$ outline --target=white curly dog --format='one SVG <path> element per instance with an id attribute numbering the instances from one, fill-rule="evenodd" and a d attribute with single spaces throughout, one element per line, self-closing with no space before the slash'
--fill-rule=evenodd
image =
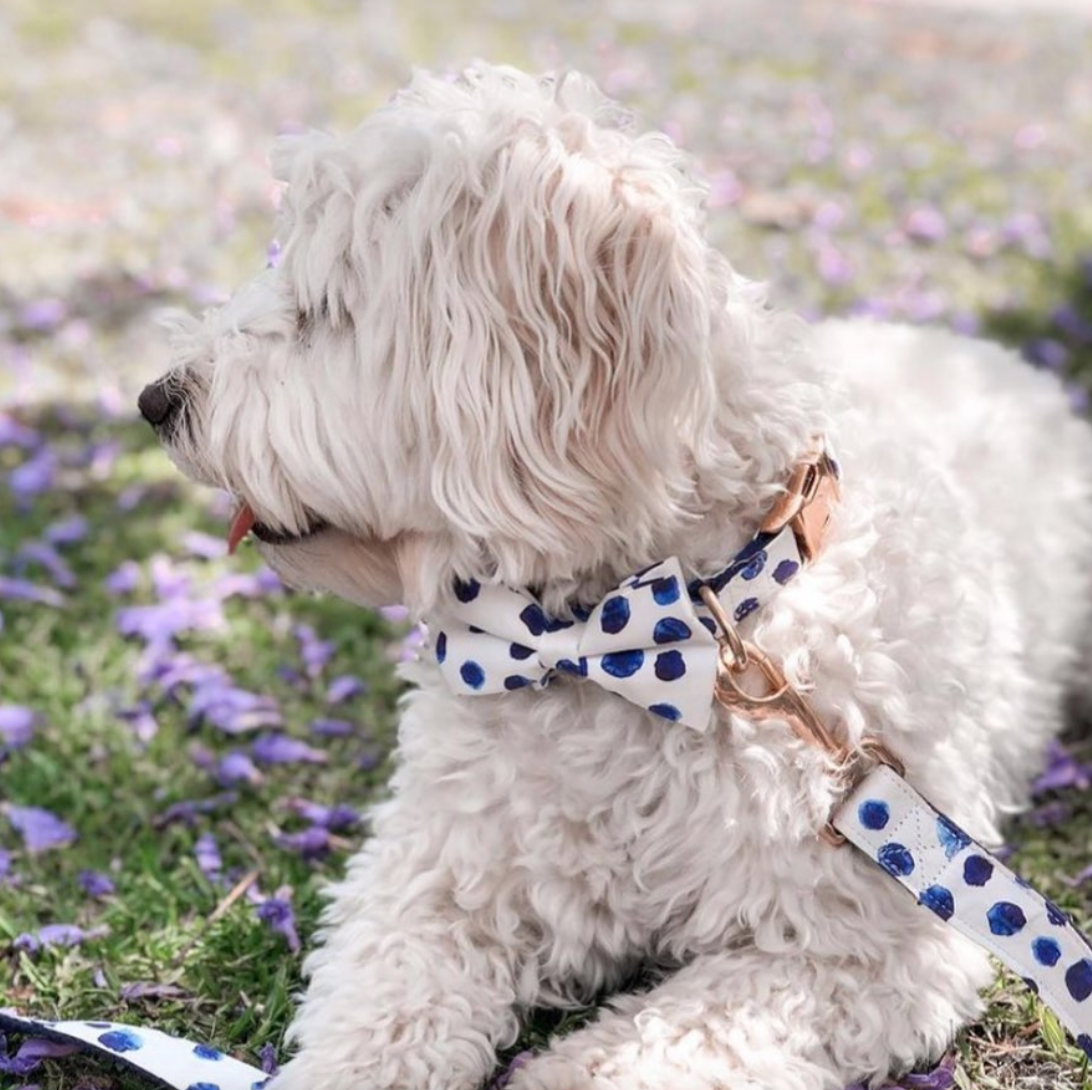
<path id="1" fill-rule="evenodd" d="M 935 330 L 839 320 L 811 326 L 775 309 L 704 240 L 703 185 L 665 134 L 633 132 L 630 116 L 577 74 L 554 80 L 479 64 L 454 82 L 423 73 L 344 140 L 313 133 L 280 141 L 283 259 L 202 320 L 176 320 L 174 368 L 140 402 L 182 472 L 239 497 L 233 539 L 253 528 L 263 556 L 293 585 L 326 589 L 366 607 L 403 600 L 419 618 L 449 607 L 456 579 L 534 588 L 547 612 L 563 618 L 648 564 L 674 555 L 689 574 L 717 571 L 749 538 L 817 433 L 839 453 L 845 488 L 824 554 L 744 626 L 748 638 L 778 659 L 848 746 L 875 735 L 905 762 L 908 779 L 977 838 L 997 841 L 999 821 L 1026 804 L 1028 783 L 1071 698 L 1088 699 L 1092 658 L 1092 429 L 1072 416 L 1059 384 L 1001 347 Z M 512 1090 L 831 1090 L 936 1057 L 981 1006 L 978 991 L 992 979 L 986 955 L 927 913 L 854 848 L 832 849 L 816 837 L 837 797 L 826 759 L 783 726 L 719 712 L 706 732 L 668 722 L 587 681 L 561 677 L 546 688 L 473 696 L 453 694 L 430 655 L 408 666 L 392 795 L 372 813 L 372 834 L 334 890 L 292 1035 L 300 1050 L 275 1082 L 276 1090 L 475 1090 L 532 1008 L 606 1000 L 596 1020 L 554 1042 L 513 1074 Z"/>

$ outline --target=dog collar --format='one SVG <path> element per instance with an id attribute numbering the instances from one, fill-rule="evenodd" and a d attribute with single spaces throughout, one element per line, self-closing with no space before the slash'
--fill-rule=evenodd
<path id="1" fill-rule="evenodd" d="M 704 731 L 710 725 L 719 659 L 718 622 L 741 622 L 768 601 L 820 552 L 839 491 L 837 463 L 822 446 L 796 464 L 785 490 L 748 543 L 714 576 L 685 580 L 680 559 L 672 556 L 626 578 L 592 609 L 574 609 L 575 620 L 549 617 L 532 591 L 468 580 L 455 583 L 456 605 L 431 617 L 432 649 L 444 680 L 455 693 L 473 696 L 546 686 L 562 675 L 586 678 L 661 717 Z"/>

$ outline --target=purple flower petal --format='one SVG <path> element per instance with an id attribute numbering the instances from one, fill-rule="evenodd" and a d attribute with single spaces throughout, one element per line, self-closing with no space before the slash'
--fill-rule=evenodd
<path id="1" fill-rule="evenodd" d="M 43 447 L 8 474 L 8 482 L 12 492 L 19 499 L 26 501 L 51 489 L 55 482 L 57 463 L 56 456 L 50 448 Z"/>
<path id="2" fill-rule="evenodd" d="M 11 856 L 9 852 L 0 848 L 0 884 L 1 886 L 11 873 Z"/>
<path id="3" fill-rule="evenodd" d="M 1092 878 L 1092 863 L 1071 878 L 1064 879 L 1067 884 L 1073 887 L 1081 885 Z"/>
<path id="4" fill-rule="evenodd" d="M 188 531 L 182 535 L 181 544 L 184 551 L 189 555 L 200 559 L 209 560 L 221 558 L 227 555 L 227 542 L 222 538 L 198 531 Z"/>
<path id="5" fill-rule="evenodd" d="M 0 576 L 0 599 L 5 599 L 33 602 L 61 609 L 65 604 L 65 597 L 52 588 L 42 587 L 22 579 Z"/>
<path id="6" fill-rule="evenodd" d="M 81 515 L 75 515 L 66 519 L 57 521 L 48 526 L 43 535 L 48 542 L 55 546 L 64 546 L 78 543 L 84 540 L 87 536 L 90 526 L 89 520 Z"/>
<path id="7" fill-rule="evenodd" d="M 903 229 L 909 238 L 919 242 L 930 243 L 939 241 L 947 235 L 947 223 L 945 217 L 933 206 L 921 205 L 911 210 L 903 222 Z"/>
<path id="8" fill-rule="evenodd" d="M 31 854 L 66 846 L 76 840 L 76 834 L 72 827 L 50 811 L 40 807 L 8 805 L 5 811 L 11 824 L 23 839 L 26 848 Z"/>
<path id="9" fill-rule="evenodd" d="M 21 309 L 19 319 L 21 324 L 24 328 L 37 332 L 46 332 L 56 329 L 66 318 L 68 311 L 66 305 L 61 299 L 53 298 L 44 298 L 30 302 Z"/>
<path id="10" fill-rule="evenodd" d="M 352 808 L 342 805 L 328 806 L 316 803 L 300 798 L 290 798 L 284 803 L 292 812 L 302 817 L 313 825 L 320 826 L 330 831 L 335 832 L 346 830 L 359 823 L 360 815 Z"/>
<path id="11" fill-rule="evenodd" d="M 260 598 L 272 593 L 283 592 L 284 586 L 277 575 L 270 568 L 262 568 L 252 573 L 229 573 L 219 578 L 212 587 L 212 594 L 221 601 L 234 597 L 240 597 L 250 599 Z"/>
<path id="12" fill-rule="evenodd" d="M 1023 346 L 1023 356 L 1034 365 L 1054 371 L 1062 371 L 1068 366 L 1070 355 L 1069 349 L 1062 343 L 1054 339 L 1045 337 L 1030 341 Z"/>
<path id="13" fill-rule="evenodd" d="M 139 586 L 141 579 L 141 568 L 134 560 L 125 560 L 111 573 L 104 579 L 103 584 L 109 593 L 116 595 L 129 595 Z"/>
<path id="14" fill-rule="evenodd" d="M 255 907 L 258 917 L 275 931 L 285 937 L 291 952 L 298 953 L 301 947 L 300 941 L 296 929 L 296 923 L 293 910 L 288 900 L 280 897 L 270 897 Z"/>
<path id="15" fill-rule="evenodd" d="M 1038 795 L 1050 791 L 1055 791 L 1071 788 L 1085 790 L 1092 786 L 1092 765 L 1078 763 L 1058 741 L 1052 740 L 1048 746 L 1046 757 L 1046 768 L 1032 784 L 1032 793 Z"/>
<path id="16" fill-rule="evenodd" d="M 66 562 L 52 545 L 41 541 L 28 541 L 19 546 L 15 556 L 17 571 L 20 575 L 29 566 L 37 566 L 45 571 L 56 585 L 64 589 L 72 589 L 77 583 L 76 577 Z"/>
<path id="17" fill-rule="evenodd" d="M 18 749 L 28 744 L 32 739 L 36 722 L 35 713 L 29 708 L 19 705 L 0 705 L 0 739 L 8 746 L 13 749 Z"/>
<path id="18" fill-rule="evenodd" d="M 260 1067 L 263 1072 L 269 1075 L 274 1075 L 278 1073 L 279 1069 L 276 1056 L 276 1049 L 272 1044 L 268 1043 L 261 1047 L 258 1054 L 259 1058 Z"/>
<path id="19" fill-rule="evenodd" d="M 36 932 L 19 934 L 13 942 L 13 948 L 33 954 L 50 947 L 71 947 L 79 945 L 85 941 L 95 939 L 107 934 L 107 928 L 101 927 L 86 931 L 78 926 L 65 924 L 50 924 L 42 927 Z"/>
<path id="20" fill-rule="evenodd" d="M 150 703 L 146 701 L 141 701 L 131 707 L 119 708 L 116 713 L 117 717 L 130 726 L 137 740 L 146 746 L 158 733 L 159 725 Z"/>
<path id="21" fill-rule="evenodd" d="M 206 833 L 198 838 L 194 848 L 194 854 L 201 873 L 212 882 L 216 882 L 222 877 L 223 863 L 215 837 L 210 833 Z"/>
<path id="22" fill-rule="evenodd" d="M 328 759 L 328 755 L 300 740 L 283 735 L 267 734 L 258 738 L 253 745 L 252 751 L 256 760 L 264 764 L 307 763 L 324 764 Z"/>
<path id="23" fill-rule="evenodd" d="M 355 732 L 357 728 L 355 723 L 346 720 L 327 718 L 317 718 L 310 723 L 310 729 L 317 734 L 328 737 L 341 737 L 349 735 Z"/>
<path id="24" fill-rule="evenodd" d="M 162 828 L 177 821 L 190 826 L 195 824 L 199 815 L 211 813 L 222 807 L 231 805 L 238 801 L 238 793 L 230 791 L 226 791 L 204 800 L 182 800 L 171 805 L 155 818 L 155 827 Z"/>
<path id="25" fill-rule="evenodd" d="M 276 700 L 238 688 L 224 674 L 212 674 L 195 685 L 187 710 L 187 721 L 192 725 L 205 722 L 229 734 L 239 734 L 265 727 L 280 727 L 284 722 Z"/>
<path id="26" fill-rule="evenodd" d="M 39 432 L 23 424 L 4 412 L 0 410 L 0 448 L 9 447 L 16 447 L 29 451 L 38 446 L 41 441 Z"/>
<path id="27" fill-rule="evenodd" d="M 291 851 L 298 852 L 306 861 L 320 858 L 328 853 L 331 847 L 330 834 L 328 830 L 319 826 L 312 826 L 300 832 L 290 833 L 280 833 L 274 837 L 275 842 L 281 847 Z"/>
<path id="28" fill-rule="evenodd" d="M 344 702 L 356 696 L 368 692 L 368 685 L 357 677 L 350 675 L 342 675 L 332 680 L 325 694 L 325 701 L 329 704 L 336 704 Z"/>
<path id="29" fill-rule="evenodd" d="M 257 785 L 263 782 L 264 778 L 247 753 L 239 751 L 232 751 L 222 758 L 217 766 L 216 775 L 219 782 L 224 785 L 229 785 L 241 782 Z"/>
<path id="30" fill-rule="evenodd" d="M 336 645 L 333 640 L 320 640 L 311 626 L 300 624 L 293 629 L 293 633 L 298 641 L 300 648 L 300 657 L 306 669 L 307 674 L 312 678 L 318 677 L 335 653 Z"/>
<path id="31" fill-rule="evenodd" d="M 85 893 L 94 898 L 99 898 L 111 895 L 115 892 L 115 885 L 111 878 L 102 873 L 90 870 L 82 870 L 78 873 L 77 881 Z"/>

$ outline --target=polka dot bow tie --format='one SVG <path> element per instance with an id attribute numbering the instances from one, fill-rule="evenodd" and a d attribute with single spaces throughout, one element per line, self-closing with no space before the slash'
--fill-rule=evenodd
<path id="1" fill-rule="evenodd" d="M 723 571 L 709 579 L 686 583 L 679 559 L 671 557 L 628 578 L 591 610 L 574 611 L 576 620 L 549 618 L 531 592 L 470 581 L 456 584 L 457 607 L 429 619 L 434 653 L 442 674 L 454 692 L 470 695 L 492 694 L 528 687 L 543 688 L 561 674 L 585 678 L 664 718 L 704 731 L 710 726 L 719 650 L 714 619 L 700 600 L 699 587 L 710 586 L 726 612 L 738 622 L 755 611 L 798 572 L 804 559 L 797 535 L 789 524 L 777 532 L 760 531 Z"/>

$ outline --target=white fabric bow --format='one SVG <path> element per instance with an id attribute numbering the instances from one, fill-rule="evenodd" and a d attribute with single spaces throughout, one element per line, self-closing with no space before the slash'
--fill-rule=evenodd
<path id="1" fill-rule="evenodd" d="M 531 592 L 471 581 L 456 585 L 457 608 L 429 619 L 433 650 L 445 681 L 458 694 L 483 695 L 530 687 L 542 688 L 560 673 L 583 677 L 660 716 L 704 732 L 710 726 L 718 657 L 715 623 L 705 606 L 692 602 L 679 560 L 671 557 L 626 579 L 589 613 L 572 622 L 550 619 Z M 737 623 L 754 611 L 797 573 L 802 560 L 792 531 L 757 535 L 733 560 L 731 565 L 709 582 Z"/>
<path id="2" fill-rule="evenodd" d="M 709 726 L 718 650 L 711 619 L 703 620 L 690 600 L 678 559 L 672 557 L 623 582 L 583 619 L 565 621 L 551 620 L 531 593 L 498 585 L 485 586 L 473 582 L 457 584 L 458 616 L 435 616 L 430 624 L 434 653 L 446 680 L 454 691 L 469 694 L 499 693 L 529 686 L 543 688 L 558 672 L 586 678 L 663 717 L 704 731 Z"/>

